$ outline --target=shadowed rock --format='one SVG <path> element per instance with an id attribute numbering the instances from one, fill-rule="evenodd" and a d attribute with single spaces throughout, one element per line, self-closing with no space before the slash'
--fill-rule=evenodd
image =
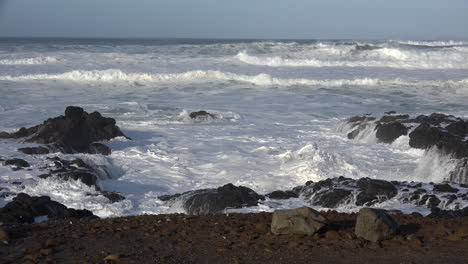
<path id="1" fill-rule="evenodd" d="M 374 209 L 368 208 L 364 208 L 359 211 L 356 221 L 355 231 L 356 236 L 373 242 L 377 242 L 391 238 L 395 233 L 398 227 L 396 223 L 390 216 L 386 214 L 384 210 Z"/>
<path id="2" fill-rule="evenodd" d="M 26 161 L 22 159 L 14 158 L 15 159 L 10 159 L 5 161 L 4 164 L 6 165 L 10 165 L 22 168 L 29 167 L 30 167 L 30 164 Z"/>
<path id="3" fill-rule="evenodd" d="M 390 199 L 397 194 L 397 190 L 395 186 L 391 183 L 383 180 L 379 180 L 366 178 L 362 178 L 357 181 L 357 185 L 361 191 L 356 198 L 356 205 L 360 206 L 363 205 L 371 205 L 375 203 Z"/>
<path id="4" fill-rule="evenodd" d="M 49 119 L 40 125 L 29 128 L 22 128 L 18 131 L 14 133 L 1 133 L 0 138 L 25 138 L 27 142 L 32 142 L 42 144 L 47 144 L 47 146 L 31 148 L 21 148 L 20 151 L 29 154 L 45 154 L 49 152 L 78 153 L 76 152 L 95 154 L 110 154 L 110 149 L 102 144 L 93 144 L 93 142 L 100 141 L 109 140 L 116 137 L 126 137 L 117 126 L 114 119 L 104 117 L 98 112 L 94 112 L 89 114 L 79 107 L 72 106 L 68 106 L 65 111 L 65 115 Z"/>
<path id="5" fill-rule="evenodd" d="M 280 190 L 264 195 L 267 197 L 271 199 L 285 199 L 296 198 L 299 196 L 296 192 L 292 191 L 281 191 Z"/>
<path id="6" fill-rule="evenodd" d="M 158 197 L 160 199 L 169 202 L 182 201 L 183 207 L 188 214 L 195 215 L 201 215 L 217 213 L 221 213 L 226 209 L 248 207 L 258 205 L 258 200 L 264 200 L 263 196 L 246 187 L 242 186 L 237 187 L 232 184 L 227 184 L 216 189 L 207 189 L 191 191 L 185 193 Z"/>
<path id="7" fill-rule="evenodd" d="M 205 121 L 209 119 L 215 119 L 216 116 L 215 115 L 210 113 L 203 110 L 195 112 L 191 112 L 189 115 L 189 117 L 192 119 L 200 120 L 201 121 Z"/>
<path id="8" fill-rule="evenodd" d="M 398 122 L 389 122 L 391 123 L 386 123 L 380 124 L 376 126 L 376 136 L 379 141 L 385 143 L 391 143 L 398 138 L 403 135 L 407 135 L 408 131 L 407 127 Z"/>
<path id="9" fill-rule="evenodd" d="M 278 235 L 281 234 L 298 234 L 311 235 L 315 233 L 330 223 L 328 220 L 318 212 L 311 208 L 307 207 L 301 207 L 301 208 L 286 210 L 275 210 L 272 216 L 271 228 L 271 232 Z"/>
<path id="10" fill-rule="evenodd" d="M 32 197 L 24 193 L 19 193 L 13 200 L 13 201 L 7 204 L 2 208 L 0 208 L 0 221 L 7 224 L 30 223 L 34 222 L 34 219 L 39 216 L 46 216 L 50 219 L 86 218 L 98 218 L 93 213 L 87 210 L 77 210 L 68 208 L 62 204 L 51 200 L 49 196 Z"/>

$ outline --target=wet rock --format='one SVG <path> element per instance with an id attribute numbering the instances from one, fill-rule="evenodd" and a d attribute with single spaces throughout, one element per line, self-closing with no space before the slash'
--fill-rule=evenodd
<path id="1" fill-rule="evenodd" d="M 391 143 L 398 138 L 403 135 L 407 135 L 408 131 L 407 127 L 398 122 L 392 122 L 388 123 L 378 124 L 376 127 L 376 136 L 379 141 L 380 142 L 387 143 Z"/>
<path id="2" fill-rule="evenodd" d="M 215 119 L 216 116 L 213 114 L 207 112 L 203 110 L 195 112 L 191 112 L 189 115 L 189 117 L 192 119 L 200 120 L 201 121 L 205 121 L 211 119 Z"/>
<path id="3" fill-rule="evenodd" d="M 6 165 L 10 165 L 22 168 L 29 167 L 30 167 L 30 164 L 26 161 L 22 159 L 16 158 L 12 159 L 10 159 L 5 161 L 4 164 Z"/>
<path id="4" fill-rule="evenodd" d="M 271 232 L 278 235 L 281 234 L 299 234 L 312 235 L 327 225 L 328 225 L 329 221 L 322 215 L 318 212 L 308 207 L 301 207 L 301 208 L 286 210 L 277 210 L 273 213 L 271 227 Z"/>
<path id="5" fill-rule="evenodd" d="M 386 115 L 382 117 L 378 122 L 385 123 L 393 122 L 401 120 L 405 120 L 409 119 L 409 115 L 405 114 L 403 115 Z"/>
<path id="6" fill-rule="evenodd" d="M 429 208 L 435 208 L 439 205 L 441 201 L 440 200 L 437 196 L 433 195 L 424 195 L 420 201 L 419 201 L 418 205 L 423 205 Z"/>
<path id="7" fill-rule="evenodd" d="M 41 147 L 31 147 L 19 148 L 17 151 L 30 155 L 41 155 L 50 153 L 50 151 L 48 148 L 40 146 Z"/>
<path id="8" fill-rule="evenodd" d="M 448 181 L 453 182 L 464 184 L 468 184 L 468 159 L 466 158 L 465 158 L 458 161 L 455 168 L 449 173 Z"/>
<path id="9" fill-rule="evenodd" d="M 449 133 L 456 135 L 460 137 L 465 137 L 468 133 L 468 123 L 467 121 L 459 120 L 447 126 L 446 129 Z"/>
<path id="10" fill-rule="evenodd" d="M 349 190 L 342 189 L 336 188 L 338 189 L 331 189 L 319 192 L 313 197 L 312 201 L 314 205 L 321 206 L 327 208 L 334 208 L 342 204 L 344 200 L 348 198 L 352 192 Z"/>
<path id="11" fill-rule="evenodd" d="M 271 199 L 283 199 L 298 198 L 299 196 L 296 192 L 292 191 L 281 191 L 280 190 L 264 195 L 267 197 Z"/>
<path id="12" fill-rule="evenodd" d="M 393 198 L 397 193 L 397 189 L 392 183 L 382 180 L 378 180 L 366 178 L 362 178 L 357 181 L 357 185 L 361 192 L 357 195 L 356 200 L 356 205 L 360 206 L 365 205 L 371 205 L 377 202 L 381 202 Z"/>
<path id="13" fill-rule="evenodd" d="M 13 200 L 13 201 L 7 204 L 2 208 L 0 208 L 0 222 L 9 224 L 26 223 L 30 223 L 34 222 L 35 217 L 42 216 L 46 216 L 50 219 L 84 218 L 96 218 L 89 210 L 77 210 L 68 208 L 62 204 L 51 200 L 49 196 L 32 197 L 24 193 L 19 193 Z"/>
<path id="14" fill-rule="evenodd" d="M 450 124 L 457 121 L 455 117 L 451 115 L 447 115 L 439 113 L 434 113 L 428 116 L 424 115 L 421 115 L 417 117 L 413 120 L 413 122 L 420 123 L 425 123 L 431 125 L 439 126 L 445 123 L 446 124 Z"/>
<path id="15" fill-rule="evenodd" d="M 364 208 L 359 211 L 356 221 L 355 233 L 358 238 L 362 238 L 373 242 L 377 242 L 391 238 L 396 233 L 397 227 L 396 223 L 390 216 L 386 214 L 384 210 L 373 209 L 369 208 Z"/>
<path id="16" fill-rule="evenodd" d="M 456 193 L 460 190 L 455 188 L 454 188 L 450 185 L 446 183 L 442 184 L 435 184 L 433 188 L 434 191 L 439 192 L 445 192 Z"/>
<path id="17" fill-rule="evenodd" d="M 95 152 L 103 154 L 109 152 L 109 149 L 105 149 L 102 145 L 92 145 L 93 142 L 100 141 L 109 140 L 116 137 L 126 137 L 117 126 L 114 119 L 104 117 L 98 112 L 94 112 L 89 114 L 79 107 L 70 106 L 65 109 L 65 116 L 61 116 L 49 119 L 42 124 L 31 128 L 21 128 L 18 132 L 12 133 L 1 133 L 2 137 L 7 138 L 26 138 L 26 141 L 42 144 L 49 144 L 46 148 L 50 151 L 59 151 L 65 153 L 91 153 Z M 36 152 L 45 153 L 44 149 L 21 148 L 23 152 L 27 152 L 32 154 Z"/>
<path id="18" fill-rule="evenodd" d="M 435 208 L 437 207 L 431 209 L 431 213 L 427 216 L 431 218 L 449 219 L 468 216 L 468 206 L 464 208 L 457 210 L 443 210 L 439 208 Z"/>
<path id="19" fill-rule="evenodd" d="M 207 189 L 191 191 L 182 194 L 178 194 L 167 197 L 162 196 L 158 199 L 165 200 L 168 202 L 172 202 L 176 200 L 182 200 L 183 207 L 188 214 L 195 215 L 201 215 L 218 213 L 222 213 L 226 209 L 239 208 L 259 205 L 258 204 L 258 200 L 264 200 L 263 196 L 244 186 L 235 186 L 232 184 L 227 184 L 216 189 Z"/>
<path id="20" fill-rule="evenodd" d="M 123 200 L 125 200 L 125 196 L 124 196 L 120 194 L 115 192 L 104 191 L 100 193 L 104 196 L 109 199 L 110 202 L 112 203 L 119 202 Z"/>

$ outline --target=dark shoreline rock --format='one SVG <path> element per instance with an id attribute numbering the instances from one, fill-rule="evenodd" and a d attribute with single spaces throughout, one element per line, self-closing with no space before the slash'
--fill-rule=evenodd
<path id="1" fill-rule="evenodd" d="M 62 204 L 51 200 L 50 197 L 46 196 L 37 197 L 33 196 L 32 197 L 24 193 L 19 193 L 13 200 L 0 209 L 0 221 L 4 224 L 12 224 L 33 223 L 36 217 L 42 216 L 46 216 L 51 220 L 72 219 L 70 218 L 79 219 L 83 218 L 88 219 L 98 218 L 91 212 L 87 210 L 79 210 L 68 208 Z"/>
<path id="2" fill-rule="evenodd" d="M 266 199 L 263 196 L 244 186 L 235 186 L 232 184 L 227 184 L 223 186 L 215 189 L 206 189 L 190 191 L 185 193 L 172 195 L 168 195 L 157 197 L 161 200 L 168 202 L 182 201 L 183 207 L 186 212 L 191 215 L 200 215 L 221 213 L 226 209 L 238 208 L 254 206 L 258 205 L 258 201 Z"/>
<path id="3" fill-rule="evenodd" d="M 44 146 L 36 147 L 20 148 L 19 151 L 27 154 L 45 154 L 53 152 L 60 152 L 69 154 L 76 153 L 84 153 L 110 155 L 110 148 L 100 143 L 95 143 L 99 141 L 107 141 L 116 137 L 124 137 L 128 139 L 119 128 L 113 118 L 108 118 L 104 117 L 98 112 L 87 113 L 82 108 L 74 106 L 68 106 L 65 111 L 65 115 L 46 120 L 43 124 L 28 128 L 21 128 L 16 132 L 12 133 L 0 132 L 0 138 L 13 138 L 15 139 L 24 138 L 26 142 L 31 142 L 46 145 Z"/>
<path id="4" fill-rule="evenodd" d="M 366 116 L 356 116 L 348 118 L 345 122 L 352 128 L 346 132 L 349 139 L 353 139 L 369 127 L 374 126 L 378 141 L 384 143 L 391 143 L 401 136 L 408 135 L 409 139 L 409 145 L 413 148 L 424 149 L 426 150 L 435 149 L 442 154 L 458 159 L 458 164 L 454 171 L 450 172 L 447 179 L 459 183 L 468 183 L 468 120 L 466 120 L 449 115 L 438 113 L 434 113 L 430 115 L 420 115 L 414 118 L 410 118 L 409 115 L 397 115 L 393 110 L 390 115 L 385 115 L 379 120 Z"/>

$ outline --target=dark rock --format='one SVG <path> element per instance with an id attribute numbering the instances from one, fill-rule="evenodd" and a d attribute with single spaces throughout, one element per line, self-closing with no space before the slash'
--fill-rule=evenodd
<path id="1" fill-rule="evenodd" d="M 312 200 L 313 204 L 317 206 L 321 206 L 327 208 L 334 208 L 343 203 L 343 199 L 344 200 L 349 197 L 352 192 L 348 190 L 342 189 L 331 189 L 323 191 L 322 191 L 316 194 Z"/>
<path id="2" fill-rule="evenodd" d="M 465 159 L 460 159 L 457 163 L 456 167 L 449 173 L 448 181 L 453 182 L 464 184 L 468 184 L 468 158 L 463 158 Z M 464 187 L 467 188 L 468 188 L 468 187 Z"/>
<path id="3" fill-rule="evenodd" d="M 207 112 L 203 110 L 200 110 L 202 111 L 192 112 L 189 115 L 191 119 L 206 120 L 211 119 L 215 119 L 216 116 L 213 114 Z"/>
<path id="4" fill-rule="evenodd" d="M 366 178 L 362 178 L 357 181 L 357 185 L 361 192 L 357 195 L 356 200 L 356 205 L 360 206 L 365 205 L 371 205 L 377 202 L 381 202 L 393 198 L 397 194 L 397 190 L 395 186 L 391 183 L 383 180 L 378 180 Z"/>
<path id="5" fill-rule="evenodd" d="M 50 153 L 49 149 L 45 147 L 39 146 L 41 147 L 31 147 L 19 148 L 18 151 L 29 155 L 41 155 Z"/>
<path id="6" fill-rule="evenodd" d="M 455 117 L 451 115 L 447 115 L 439 113 L 434 113 L 429 116 L 423 115 L 418 116 L 414 121 L 415 122 L 420 123 L 424 123 L 432 125 L 440 126 L 442 124 L 447 123 L 445 124 L 450 124 L 456 121 Z"/>
<path id="7" fill-rule="evenodd" d="M 405 114 L 406 115 L 386 115 L 382 117 L 379 121 L 379 122 L 384 123 L 394 122 L 400 120 L 404 120 L 409 119 L 409 115 Z"/>
<path id="8" fill-rule="evenodd" d="M 119 202 L 126 199 L 125 198 L 125 197 L 119 193 L 106 191 L 101 191 L 102 195 L 109 199 L 110 202 L 112 203 Z"/>
<path id="9" fill-rule="evenodd" d="M 462 137 L 465 137 L 468 133 L 468 122 L 466 121 L 461 120 L 456 122 L 455 122 L 447 126 L 446 128 L 449 133 Z"/>
<path id="10" fill-rule="evenodd" d="M 443 210 L 439 208 L 433 208 L 431 209 L 431 213 L 427 216 L 431 218 L 449 219 L 468 216 L 468 206 L 464 208 L 457 210 Z"/>
<path id="11" fill-rule="evenodd" d="M 391 238 L 396 232 L 398 226 L 394 220 L 383 210 L 374 209 L 368 208 L 364 208 L 359 211 L 356 221 L 355 233 L 358 238 L 362 238 L 373 242 L 377 242 Z"/>
<path id="12" fill-rule="evenodd" d="M 392 122 L 388 123 L 378 124 L 376 127 L 376 136 L 379 141 L 380 142 L 387 143 L 391 143 L 398 138 L 403 135 L 407 135 L 408 131 L 407 127 L 398 122 Z"/>
<path id="13" fill-rule="evenodd" d="M 11 165 L 22 168 L 26 167 L 30 167 L 30 164 L 26 161 L 22 159 L 14 158 L 15 159 L 10 159 L 5 161 L 4 164 L 7 165 Z"/>
<path id="14" fill-rule="evenodd" d="M 423 205 L 429 208 L 436 208 L 440 203 L 441 202 L 440 199 L 436 198 L 438 197 L 434 195 L 424 195 L 420 201 L 419 201 L 418 205 Z"/>
<path id="15" fill-rule="evenodd" d="M 283 199 L 298 198 L 299 196 L 296 192 L 292 191 L 281 191 L 280 190 L 264 195 L 267 197 L 271 199 Z"/>
<path id="16" fill-rule="evenodd" d="M 111 154 L 111 149 L 107 146 L 103 144 L 99 143 L 92 143 L 90 146 L 89 150 L 90 154 L 94 154 L 109 155 Z"/>
<path id="17" fill-rule="evenodd" d="M 24 193 L 19 193 L 13 200 L 13 201 L 7 204 L 2 208 L 0 208 L 0 222 L 9 224 L 28 223 L 34 222 L 35 217 L 42 216 L 46 216 L 50 219 L 84 218 L 97 218 L 89 210 L 77 210 L 68 208 L 62 204 L 51 200 L 49 196 L 32 197 Z"/>
<path id="18" fill-rule="evenodd" d="M 311 235 L 315 233 L 330 223 L 328 220 L 318 212 L 311 208 L 307 207 L 301 207 L 301 208 L 285 210 L 277 210 L 272 214 L 271 232 L 278 235 L 281 234 L 298 234 Z"/>
<path id="19" fill-rule="evenodd" d="M 3 137 L 12 138 L 18 138 L 27 137 L 26 141 L 42 144 L 50 144 L 48 150 L 58 151 L 66 153 L 77 153 L 75 152 L 89 153 L 98 150 L 98 153 L 105 153 L 110 151 L 100 146 L 91 146 L 92 142 L 108 140 L 119 136 L 126 137 L 117 126 L 114 119 L 102 117 L 100 113 L 94 112 L 89 114 L 78 107 L 70 106 L 65 109 L 65 116 L 61 116 L 49 119 L 42 124 L 31 128 L 21 128 L 18 132 L 10 134 L 6 133 L 2 133 Z M 32 154 L 39 150 L 27 149 L 21 149 Z M 42 148 L 41 153 L 46 152 Z"/>
<path id="20" fill-rule="evenodd" d="M 434 191 L 439 192 L 445 192 L 456 193 L 460 190 L 455 188 L 446 183 L 443 184 L 435 184 L 433 188 Z"/>
<path id="21" fill-rule="evenodd" d="M 174 196 L 170 199 L 165 199 L 166 197 L 159 197 L 160 199 L 164 199 L 168 202 L 179 199 L 182 199 L 183 203 L 183 207 L 188 214 L 195 215 L 203 215 L 223 212 L 225 209 L 246 207 L 258 205 L 258 200 L 264 200 L 264 197 L 258 194 L 249 188 L 242 186 L 237 187 L 232 184 L 227 184 L 216 189 L 206 189 L 187 192 L 179 195 Z"/>

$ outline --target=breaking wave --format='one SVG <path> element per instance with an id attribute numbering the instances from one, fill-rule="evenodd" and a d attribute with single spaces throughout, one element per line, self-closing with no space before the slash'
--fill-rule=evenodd
<path id="1" fill-rule="evenodd" d="M 280 56 L 257 56 L 251 55 L 244 51 L 239 52 L 235 57 L 241 62 L 254 65 L 276 67 L 382 67 L 412 69 L 467 69 L 468 65 L 466 62 L 468 55 L 464 50 L 459 49 L 455 49 L 431 51 L 407 50 L 390 47 L 376 47 L 365 45 L 367 46 L 335 46 L 326 46 L 322 47 L 317 50 L 301 53 L 299 57 L 288 54 L 284 57 Z"/>
<path id="2" fill-rule="evenodd" d="M 8 59 L 0 60 L 0 65 L 38 65 L 52 63 L 59 61 L 56 58 L 52 57 L 36 57 L 34 58 L 12 59 Z"/>
<path id="3" fill-rule="evenodd" d="M 115 69 L 109 69 L 107 70 L 81 71 L 74 71 L 57 74 L 44 74 L 13 76 L 9 75 L 4 76 L 0 76 L 0 80 L 5 81 L 23 82 L 26 81 L 41 81 L 48 80 L 53 81 L 76 82 L 118 83 L 131 84 L 135 86 L 143 86 L 154 83 L 173 83 L 198 82 L 202 83 L 211 82 L 233 82 L 246 83 L 259 86 L 312 86 L 329 87 L 352 86 L 360 86 L 407 87 L 466 87 L 468 84 L 468 79 L 443 81 L 419 81 L 415 82 L 405 81 L 399 79 L 387 80 L 368 78 L 344 79 L 328 80 L 292 78 L 277 78 L 265 73 L 254 75 L 248 75 L 219 71 L 205 71 L 199 70 L 180 73 L 130 73 Z"/>

